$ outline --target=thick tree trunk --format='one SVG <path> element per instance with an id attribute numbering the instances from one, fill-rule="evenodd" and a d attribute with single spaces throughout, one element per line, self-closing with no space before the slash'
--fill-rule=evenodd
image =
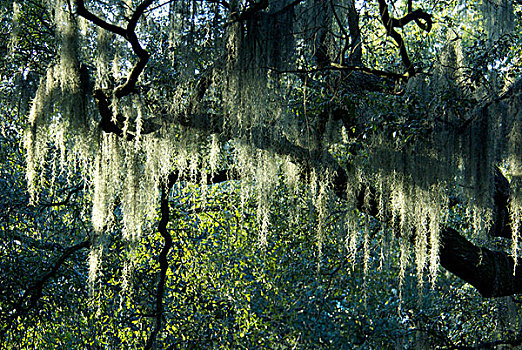
<path id="1" fill-rule="evenodd" d="M 483 297 L 500 297 L 522 293 L 522 258 L 517 259 L 516 267 L 513 257 L 508 253 L 501 251 L 495 251 L 475 245 L 451 227 L 443 226 L 440 233 L 440 240 L 441 246 L 439 255 L 441 266 L 450 272 L 476 288 Z M 488 234 L 493 237 L 501 237 L 510 239 L 512 235 L 508 210 L 510 189 L 508 181 L 499 170 L 495 169 L 494 221 Z M 357 199 L 358 209 L 367 214 L 376 217 L 378 213 L 377 202 L 375 198 L 375 191 L 369 187 L 360 192 Z M 347 177 L 342 170 L 338 169 L 334 184 L 334 188 L 339 197 L 344 198 L 347 181 Z"/>
<path id="2" fill-rule="evenodd" d="M 447 270 L 476 288 L 483 297 L 499 297 L 522 293 L 522 259 L 518 258 L 517 267 L 515 269 L 514 260 L 508 253 L 497 251 L 493 251 L 489 249 L 476 246 L 466 239 L 455 230 L 451 228 L 445 227 L 441 233 L 440 264 Z"/>
<path id="3" fill-rule="evenodd" d="M 449 271 L 473 286 L 485 297 L 500 297 L 515 294 L 522 293 L 522 259 L 518 258 L 516 266 L 513 257 L 508 253 L 500 251 L 493 251 L 489 249 L 476 246 L 461 235 L 454 229 L 445 226 L 440 234 L 441 240 L 440 261 L 442 266 Z M 509 183 L 499 169 L 495 169 L 495 175 L 494 216 L 489 235 L 493 237 L 503 237 L 511 240 L 512 234 L 508 209 L 510 190 Z"/>

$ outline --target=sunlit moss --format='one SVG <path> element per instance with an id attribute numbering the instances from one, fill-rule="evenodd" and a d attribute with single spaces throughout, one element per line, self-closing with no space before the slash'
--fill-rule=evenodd
<path id="1" fill-rule="evenodd" d="M 400 277 L 402 281 L 413 254 L 419 282 L 427 272 L 435 280 L 439 264 L 440 230 L 447 205 L 442 198 L 453 192 L 467 203 L 476 232 L 486 232 L 491 222 L 494 190 L 493 167 L 510 151 L 509 166 L 513 180 L 520 173 L 518 162 L 520 158 L 518 127 L 505 122 L 500 115 L 507 113 L 479 103 L 483 94 L 470 92 L 465 79 L 466 62 L 460 37 L 450 29 L 433 72 L 413 79 L 402 96 L 392 96 L 388 102 L 367 103 L 363 97 L 358 97 L 351 117 L 376 124 L 374 130 L 368 130 L 358 155 L 331 151 L 353 145 L 345 126 L 326 112 L 339 93 L 320 90 L 313 96 L 316 109 L 309 109 L 308 82 L 279 75 L 279 69 L 302 68 L 304 59 L 295 57 L 297 39 L 309 42 L 310 57 L 317 56 L 320 33 L 305 26 L 328 23 L 333 28 L 330 5 L 321 13 L 321 7 L 308 2 L 287 13 L 276 23 L 262 11 L 255 25 L 232 21 L 220 32 L 209 27 L 208 34 L 221 38 L 215 52 L 219 60 L 197 64 L 199 58 L 191 28 L 199 23 L 194 9 L 187 10 L 174 3 L 170 8 L 168 42 L 173 69 L 161 84 L 170 84 L 168 92 L 144 90 L 121 98 L 112 97 L 111 91 L 124 80 L 133 63 L 128 59 L 130 50 L 120 39 L 102 29 L 97 29 L 94 88 L 106 92 L 112 108 L 112 122 L 121 124 L 123 136 L 107 135 L 97 129 L 100 116 L 88 107 L 88 94 L 80 77 L 78 26 L 63 0 L 52 3 L 60 55 L 40 82 L 29 115 L 29 126 L 24 137 L 27 154 L 27 179 L 31 198 L 36 201 L 38 189 L 44 182 L 44 172 L 50 147 L 56 147 L 51 173 L 55 176 L 68 168 L 81 169 L 92 198 L 92 224 L 96 233 L 102 235 L 112 219 L 114 205 L 122 205 L 123 239 L 130 244 L 139 241 L 146 221 L 155 219 L 160 187 L 172 172 L 199 187 L 203 206 L 210 177 L 226 167 L 241 183 L 241 210 L 245 210 L 254 196 L 260 244 L 267 246 L 271 227 L 271 210 L 278 203 L 274 195 L 283 182 L 309 211 L 310 227 L 321 252 L 334 202 L 333 183 L 336 175 L 330 166 L 336 161 L 351 162 L 345 192 L 346 215 L 344 221 L 346 249 L 353 262 L 361 243 L 365 270 L 370 258 L 369 218 L 361 225 L 361 213 L 374 211 L 378 220 L 391 227 L 382 249 L 392 249 L 389 243 L 396 239 L 399 245 Z M 408 106 L 419 102 L 424 130 L 390 131 L 390 123 L 409 125 Z M 511 207 L 514 234 L 512 254 L 518 256 L 519 225 L 521 208 L 517 181 L 513 181 L 515 189 Z M 501 13 L 501 18 L 510 18 L 508 4 L 488 2 L 484 13 Z M 331 56 L 338 52 L 340 39 L 328 34 L 322 42 Z M 456 96 L 479 106 L 464 116 L 454 101 Z M 145 133 L 146 122 L 152 117 L 158 118 L 158 130 Z M 204 97 L 198 96 L 198 79 L 205 80 L 209 81 Z M 162 96 L 160 109 L 147 105 L 151 96 Z M 509 128 L 513 129 L 509 146 L 498 141 Z M 270 6 L 270 11 L 285 8 L 290 2 L 282 1 Z M 100 252 L 92 252 L 93 271 L 97 269 Z M 395 119 L 387 121 L 390 104 L 396 109 Z M 492 18 L 487 24 L 490 32 L 501 23 Z M 208 124 L 190 123 L 209 114 Z M 133 5 L 129 1 L 123 5 L 128 14 Z M 421 135 L 425 131 L 437 131 L 430 136 Z M 314 13 L 310 23 L 304 20 Z M 300 93 L 303 101 L 292 95 Z"/>

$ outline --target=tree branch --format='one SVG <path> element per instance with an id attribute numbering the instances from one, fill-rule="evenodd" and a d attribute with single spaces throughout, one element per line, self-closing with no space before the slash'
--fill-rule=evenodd
<path id="1" fill-rule="evenodd" d="M 83 17 L 87 20 L 100 27 L 108 31 L 121 36 L 125 38 L 125 30 L 118 26 L 109 23 L 95 15 L 89 11 L 85 7 L 84 0 L 76 0 L 76 11 L 77 15 Z"/>
<path id="2" fill-rule="evenodd" d="M 148 338 L 145 349 L 151 349 L 156 341 L 156 338 L 162 326 L 163 310 L 163 298 L 165 290 L 166 277 L 169 266 L 168 258 L 168 254 L 173 245 L 173 240 L 167 228 L 170 218 L 170 213 L 168 197 L 169 197 L 169 192 L 175 182 L 169 180 L 168 183 L 163 185 L 161 189 L 161 218 L 158 226 L 158 230 L 165 241 L 164 245 L 161 251 L 158 259 L 160 267 L 160 273 L 156 293 L 155 326 Z"/>
<path id="3" fill-rule="evenodd" d="M 476 288 L 483 297 L 499 297 L 522 293 L 522 258 L 518 258 L 517 263 L 518 268 L 515 270 L 515 262 L 512 256 L 506 252 L 496 251 L 474 245 L 451 227 L 446 226 L 441 228 L 440 237 L 441 246 L 439 254 L 441 266 L 450 272 Z M 495 196 L 496 214 L 493 220 L 501 220 L 493 223 L 492 230 L 488 233 L 492 236 L 504 237 L 511 236 L 511 229 L 509 225 L 509 214 L 507 218 L 502 214 L 507 210 L 506 205 L 510 202 L 506 195 L 506 179 L 497 168 L 495 172 Z M 367 187 L 360 192 L 357 201 L 357 208 L 361 211 L 376 218 L 378 212 L 375 192 L 372 187 Z M 340 182 L 335 185 L 340 189 L 347 188 L 343 178 L 336 178 Z"/>
<path id="4" fill-rule="evenodd" d="M 443 267 L 458 277 L 469 283 L 478 290 L 483 297 L 499 297 L 522 293 L 522 272 L 520 266 L 522 266 L 522 259 L 518 257 L 517 264 L 519 268 L 515 270 L 514 259 L 508 254 L 504 252 L 494 251 L 484 248 L 476 246 L 467 240 L 455 230 L 449 227 L 442 228 L 440 236 L 441 243 L 440 256 L 440 262 Z"/>
<path id="5" fill-rule="evenodd" d="M 129 74 L 125 83 L 116 87 L 113 92 L 114 97 L 119 99 L 132 93 L 140 76 L 148 62 L 150 55 L 141 45 L 135 32 L 138 21 L 148 7 L 152 4 L 153 0 L 145 0 L 137 7 L 127 25 L 126 29 L 109 23 L 93 14 L 85 8 L 84 0 L 77 0 L 76 4 L 77 8 L 77 14 L 92 22 L 94 24 L 104 29 L 121 36 L 127 40 L 130 44 L 134 53 L 138 56 L 138 60 Z M 105 119 L 106 126 L 113 132 L 117 132 L 113 125 L 109 125 L 110 123 Z M 98 97 L 102 100 L 107 100 L 107 96 L 101 96 L 99 93 Z M 102 121 L 104 121 L 103 114 Z"/>
<path id="6" fill-rule="evenodd" d="M 280 74 L 309 74 L 324 71 L 329 71 L 360 72 L 382 78 L 390 79 L 396 81 L 403 81 L 407 80 L 407 76 L 403 74 L 385 71 L 364 66 L 360 65 L 343 65 L 331 63 L 327 66 L 308 69 L 280 70 L 269 68 L 273 71 Z"/>
<path id="7" fill-rule="evenodd" d="M 23 316 L 30 310 L 36 306 L 36 304 L 43 294 L 43 288 L 45 283 L 56 275 L 59 269 L 66 260 L 74 253 L 82 249 L 90 247 L 90 240 L 86 240 L 66 249 L 63 253 L 57 260 L 47 273 L 46 273 L 29 287 L 20 298 L 6 324 L 0 331 L 0 337 L 4 336 L 9 329 L 13 326 L 13 322 L 19 317 Z M 28 298 L 28 306 L 23 306 Z"/>
<path id="8" fill-rule="evenodd" d="M 409 57 L 403 38 L 394 28 L 401 28 L 412 21 L 415 21 L 424 30 L 430 32 L 432 25 L 432 20 L 430 15 L 419 9 L 409 13 L 402 18 L 398 19 L 391 17 L 388 10 L 388 6 L 385 0 L 378 0 L 380 14 L 381 16 L 381 20 L 386 30 L 388 36 L 392 37 L 398 46 L 401 58 L 409 77 L 413 77 L 416 73 L 415 69 Z M 425 21 L 426 25 L 421 24 L 423 23 L 418 20 L 421 19 Z"/>
<path id="9" fill-rule="evenodd" d="M 258 12 L 264 10 L 268 8 L 269 2 L 268 0 L 260 0 L 257 2 L 255 2 L 239 14 L 236 14 L 235 19 L 237 21 L 242 21 L 250 19 Z"/>
<path id="10" fill-rule="evenodd" d="M 231 180 L 235 180 L 239 178 L 239 176 L 236 172 L 227 169 L 223 169 L 215 173 L 208 173 L 206 174 L 198 173 L 193 176 L 175 171 L 170 173 L 167 180 L 170 188 L 176 183 L 182 181 L 193 181 L 196 183 L 200 183 L 202 179 L 203 175 L 205 175 L 206 179 L 205 183 L 210 184 L 216 184 Z"/>
<path id="11" fill-rule="evenodd" d="M 430 32 L 433 24 L 431 15 L 427 13 L 420 9 L 412 11 L 400 19 L 390 18 L 392 27 L 397 28 L 402 28 L 412 21 L 415 21 L 418 26 L 426 32 Z M 420 22 L 419 19 L 425 20 L 425 23 Z"/>
<path id="12" fill-rule="evenodd" d="M 68 204 L 73 195 L 79 192 L 85 188 L 84 184 L 79 186 L 74 188 L 69 191 L 66 198 L 62 201 L 58 202 L 44 203 L 40 204 L 45 207 L 50 207 L 66 205 Z"/>

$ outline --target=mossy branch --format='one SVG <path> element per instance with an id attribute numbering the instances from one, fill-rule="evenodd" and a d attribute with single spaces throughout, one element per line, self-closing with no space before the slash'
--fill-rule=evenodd
<path id="1" fill-rule="evenodd" d="M 131 46 L 133 51 L 138 58 L 127 78 L 124 83 L 114 88 L 113 95 L 115 98 L 119 99 L 132 93 L 135 89 L 139 78 L 149 61 L 150 55 L 141 45 L 136 34 L 136 27 L 139 20 L 145 11 L 153 2 L 153 0 L 145 0 L 135 9 L 128 23 L 126 28 L 114 25 L 95 15 L 85 8 L 84 0 L 76 0 L 76 13 L 87 20 L 100 27 L 108 31 L 118 35 L 126 39 Z M 111 132 L 117 131 L 113 129 Z"/>
<path id="2" fill-rule="evenodd" d="M 520 268 L 515 269 L 515 262 L 511 254 L 501 251 L 495 251 L 475 245 L 453 228 L 447 226 L 441 227 L 440 234 L 441 248 L 439 254 L 441 266 L 456 276 L 467 282 L 479 291 L 484 298 L 499 297 L 522 293 L 522 273 Z M 506 206 L 510 203 L 507 194 L 510 188 L 506 188 L 507 180 L 497 168 L 495 174 L 495 215 L 489 235 L 497 237 L 510 237 L 511 230 Z M 366 214 L 376 217 L 379 212 L 375 198 L 375 191 L 368 185 L 357 198 L 357 208 Z M 346 188 L 346 183 L 342 177 L 336 177 L 336 187 L 340 189 Z M 517 266 L 521 266 L 522 259 L 518 258 Z M 369 201 L 364 198 L 370 197 Z"/>

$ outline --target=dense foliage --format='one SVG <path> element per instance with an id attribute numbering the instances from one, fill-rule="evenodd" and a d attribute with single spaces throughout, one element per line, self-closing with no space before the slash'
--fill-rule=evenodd
<path id="1" fill-rule="evenodd" d="M 467 1 L 385 1 L 355 2 L 350 0 L 166 1 L 1 0 L 0 89 L 2 132 L 0 136 L 0 347 L 10 349 L 81 349 L 149 348 L 217 349 L 487 348 L 522 345 L 518 292 L 522 292 L 519 221 L 522 211 L 520 124 L 522 106 L 521 61 L 521 3 L 501 0 Z"/>

